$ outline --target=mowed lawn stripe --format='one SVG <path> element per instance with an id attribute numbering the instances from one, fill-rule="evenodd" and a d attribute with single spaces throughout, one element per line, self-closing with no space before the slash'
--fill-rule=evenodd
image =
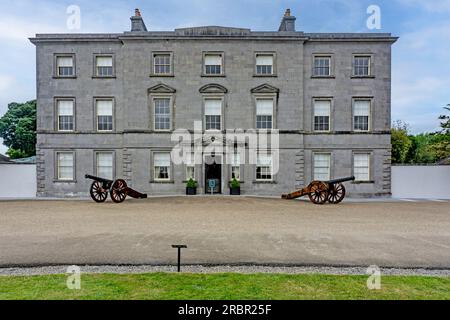
<path id="1" fill-rule="evenodd" d="M 136 300 L 148 299 L 152 300 L 165 299 L 169 300 L 222 299 L 228 300 L 239 299 L 250 300 L 269 299 L 273 300 L 286 299 L 292 300 L 311 299 L 450 299 L 450 277 L 396 276 L 383 276 L 381 280 L 381 290 L 368 290 L 366 284 L 367 276 L 344 276 L 311 274 L 305 275 L 255 274 L 248 275 L 231 273 L 223 274 L 181 274 L 154 273 L 150 274 L 85 274 L 81 276 L 81 290 L 69 290 L 66 286 L 67 277 L 63 275 L 33 276 L 0 276 L 0 299 L 52 300 L 57 299 L 70 300 L 97 299 L 106 300 L 113 299 Z"/>

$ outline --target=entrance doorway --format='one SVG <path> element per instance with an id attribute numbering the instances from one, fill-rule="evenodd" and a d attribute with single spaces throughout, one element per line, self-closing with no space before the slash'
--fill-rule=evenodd
<path id="1" fill-rule="evenodd" d="M 215 194 L 219 194 L 222 192 L 221 187 L 222 166 L 220 163 L 216 163 L 216 162 L 215 158 L 212 163 L 209 164 L 205 163 L 205 191 L 207 194 L 211 194 L 211 191 Z M 214 187 L 213 190 L 212 191 L 210 185 L 211 186 L 210 182 L 212 179 Z"/>

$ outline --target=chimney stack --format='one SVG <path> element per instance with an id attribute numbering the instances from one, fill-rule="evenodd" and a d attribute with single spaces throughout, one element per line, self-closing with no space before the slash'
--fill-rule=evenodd
<path id="1" fill-rule="evenodd" d="M 278 31 L 281 32 L 295 32 L 296 30 L 295 25 L 296 17 L 292 16 L 291 15 L 291 11 L 290 9 L 286 9 L 286 11 L 283 17 Z"/>
<path id="2" fill-rule="evenodd" d="M 139 9 L 135 9 L 135 15 L 129 19 L 131 19 L 131 32 L 147 32 L 147 30 L 146 26 L 142 17 Z"/>

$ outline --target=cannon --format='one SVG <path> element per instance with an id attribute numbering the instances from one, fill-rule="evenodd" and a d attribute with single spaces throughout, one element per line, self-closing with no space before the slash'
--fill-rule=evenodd
<path id="1" fill-rule="evenodd" d="M 105 202 L 107 198 L 109 193 L 111 198 L 113 202 L 118 203 L 125 201 L 126 197 L 129 196 L 136 199 L 143 199 L 147 198 L 147 194 L 141 193 L 127 186 L 127 183 L 122 179 L 118 179 L 114 181 L 86 174 L 85 177 L 87 179 L 94 180 L 90 188 L 90 193 L 91 197 L 95 202 L 100 203 Z"/>
<path id="2" fill-rule="evenodd" d="M 327 202 L 327 201 L 332 204 L 339 204 L 345 198 L 346 190 L 343 184 L 345 182 L 352 181 L 356 180 L 354 176 L 351 177 L 343 178 L 327 181 L 313 181 L 306 187 L 289 194 L 283 194 L 281 198 L 289 200 L 298 198 L 307 195 L 312 203 L 317 204 L 323 204 Z"/>

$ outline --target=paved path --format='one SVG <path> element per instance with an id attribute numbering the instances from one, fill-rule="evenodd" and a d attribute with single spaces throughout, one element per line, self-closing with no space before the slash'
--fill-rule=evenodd
<path id="1" fill-rule="evenodd" d="M 0 266 L 20 266 L 84 264 L 100 265 L 105 264 L 175 264 L 177 252 L 171 248 L 171 244 L 185 244 L 190 247 L 183 252 L 183 262 L 187 264 L 257 264 L 357 266 L 367 266 L 373 264 L 387 267 L 450 268 L 450 202 L 384 202 L 361 203 L 348 202 L 337 206 L 316 206 L 307 202 L 237 197 L 175 197 L 128 201 L 120 205 L 109 203 L 99 205 L 89 201 L 12 201 L 0 202 Z"/>

